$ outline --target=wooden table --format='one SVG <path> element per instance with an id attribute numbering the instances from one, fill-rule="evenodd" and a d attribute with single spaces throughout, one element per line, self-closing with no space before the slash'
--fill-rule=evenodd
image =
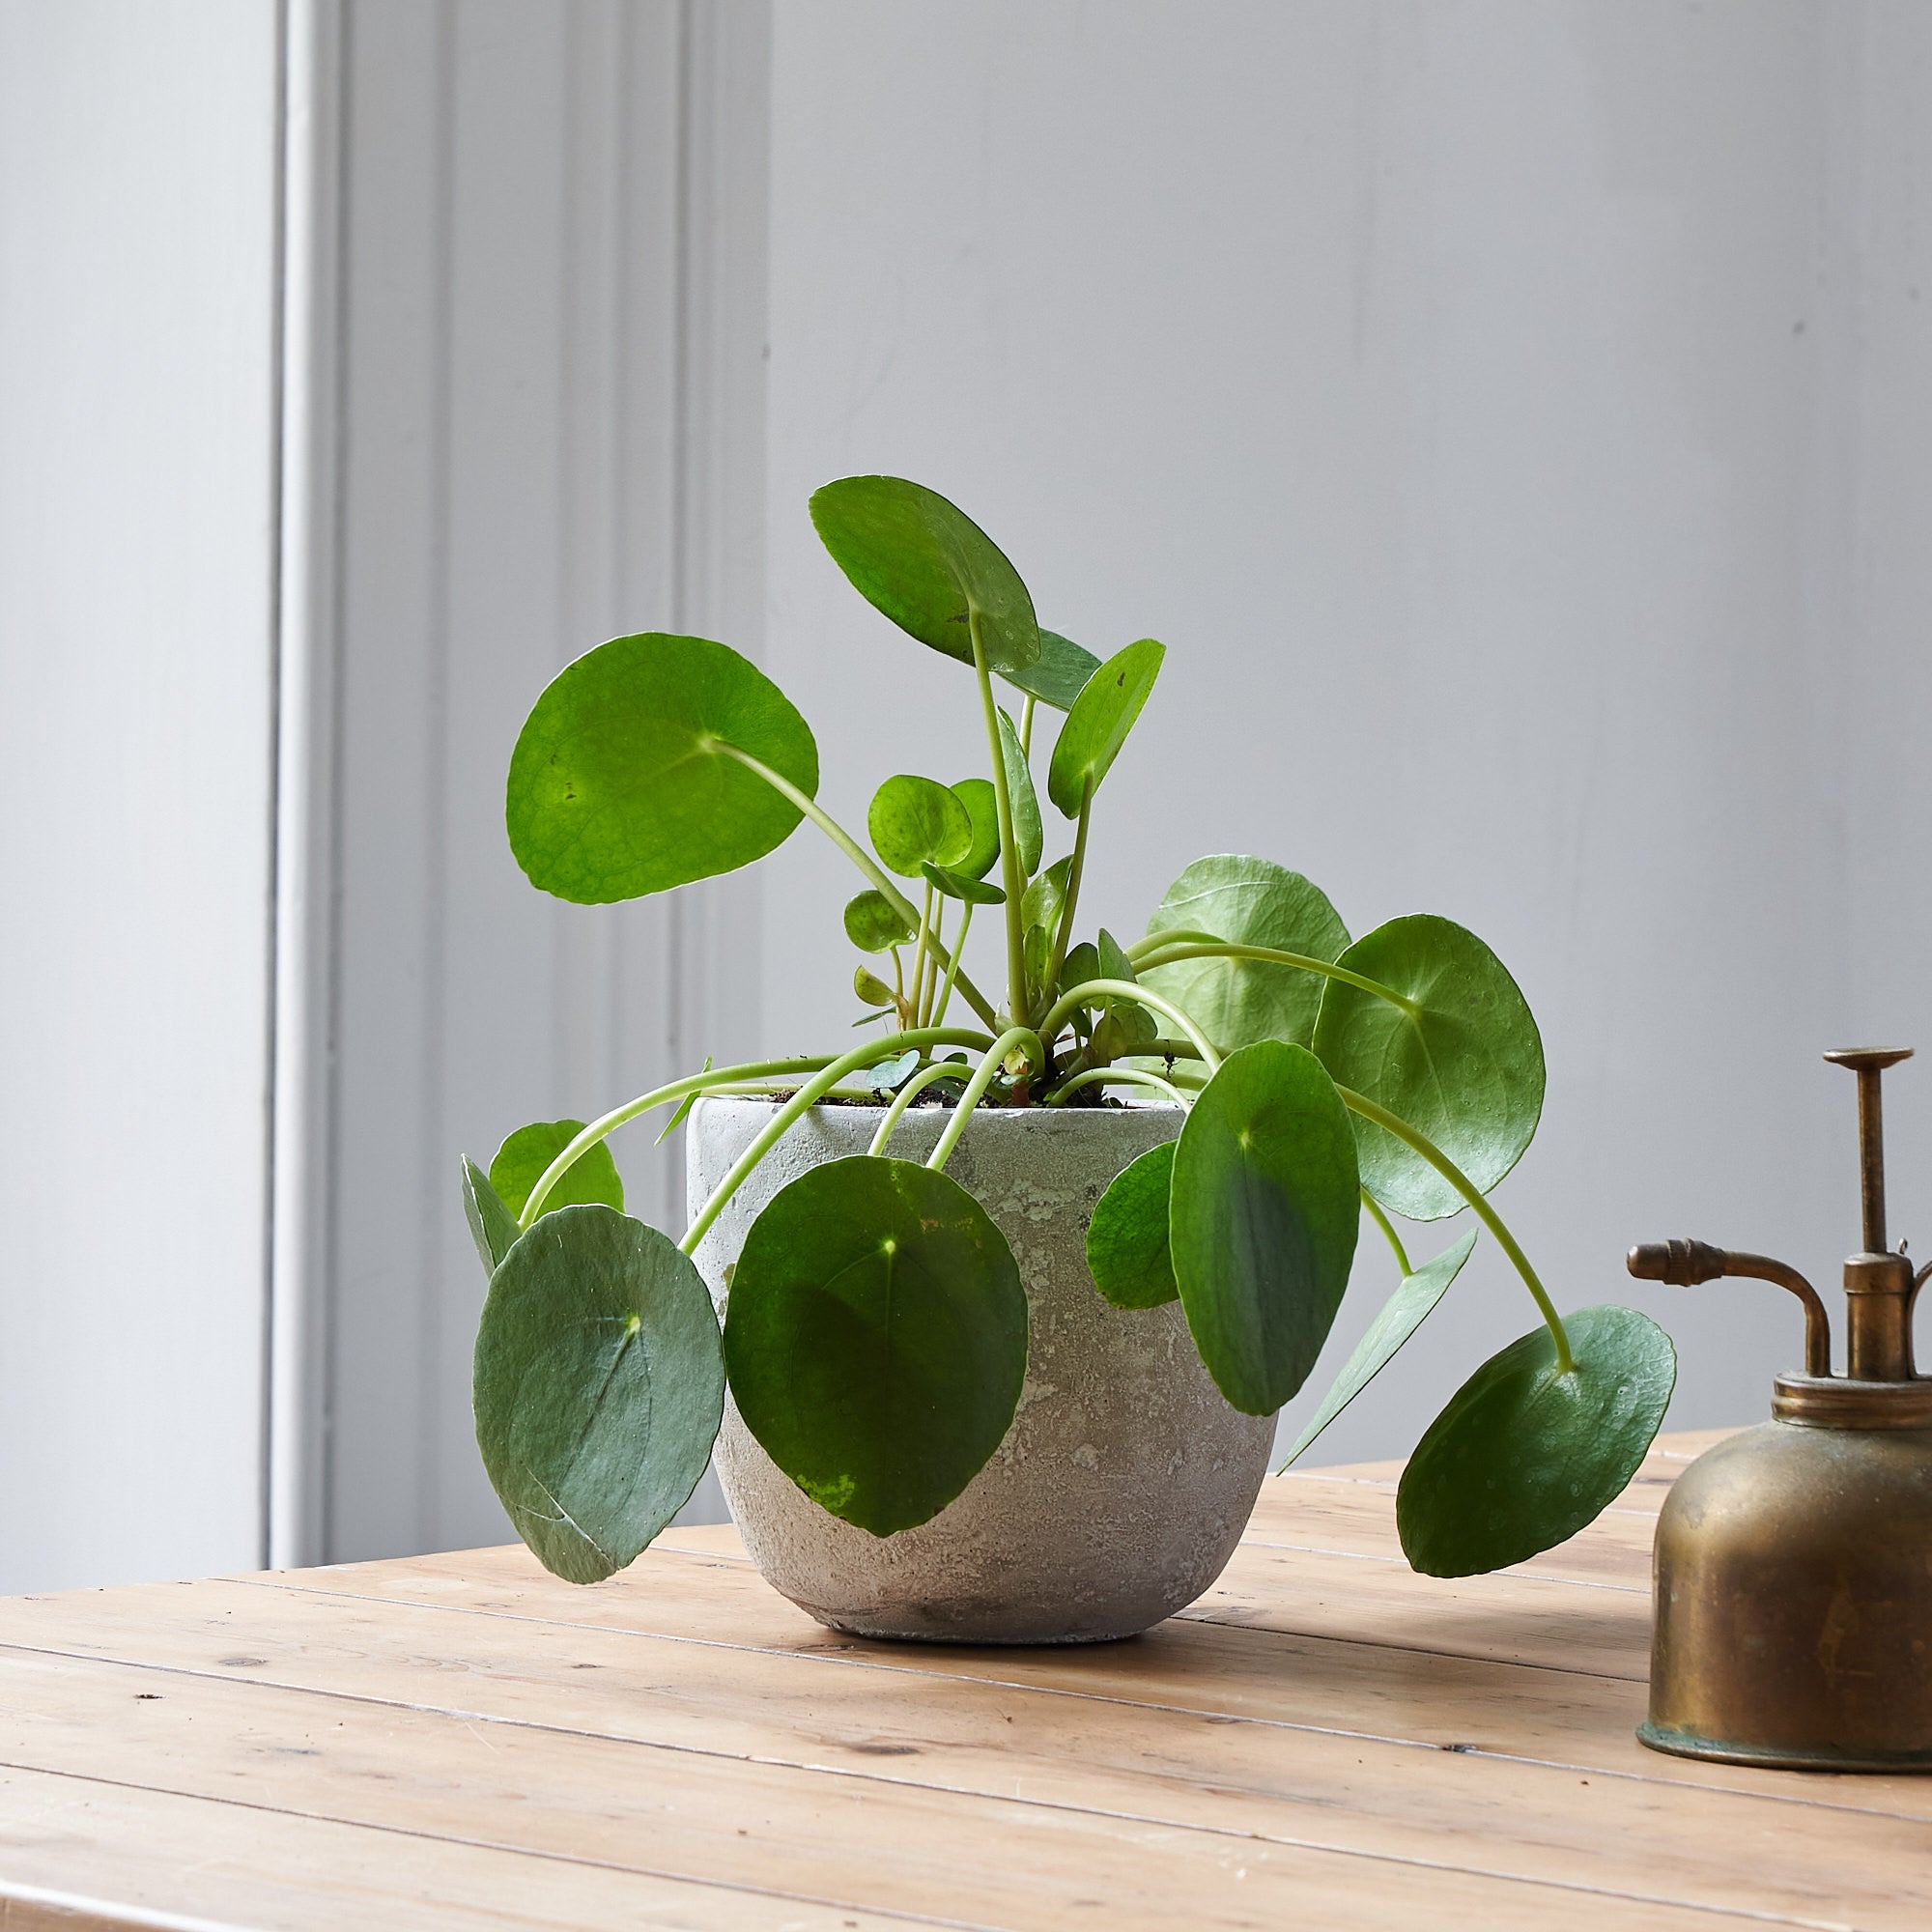
<path id="1" fill-rule="evenodd" d="M 1392 1523 L 1393 1464 L 1325 1470 L 1270 1483 L 1223 1582 L 1191 1610 L 1136 1642 L 1058 1652 L 895 1647 L 839 1639 L 766 1589 L 726 1529 L 672 1531 L 627 1575 L 586 1591 L 549 1579 L 520 1548 L 0 1602 L 0 1928 L 75 1926 L 802 1928 L 875 1932 L 891 1927 L 1622 1928 L 1709 1932 L 1722 1923 L 1932 1927 L 1932 1780 L 1760 1773 L 1649 1754 L 1631 1736 L 1644 1703 L 1651 1519 L 1673 1474 L 1706 1438 L 1667 1437 L 1620 1504 L 1573 1543 L 1509 1575 L 1450 1584 L 1415 1577 L 1398 1557 Z"/>

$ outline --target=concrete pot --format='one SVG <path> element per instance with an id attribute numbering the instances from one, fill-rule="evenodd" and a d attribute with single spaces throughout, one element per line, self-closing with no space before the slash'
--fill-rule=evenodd
<path id="1" fill-rule="evenodd" d="M 1179 1131 L 1179 1108 L 1141 1105 L 1124 1109 L 980 1109 L 946 1169 L 982 1204 L 1010 1242 L 1030 1303 L 1029 1366 L 1018 1411 L 999 1450 L 964 1492 L 930 1522 L 881 1540 L 812 1503 L 764 1454 L 728 1398 L 715 1458 L 724 1494 L 751 1555 L 769 1583 L 823 1624 L 865 1636 L 974 1643 L 1057 1643 L 1113 1639 L 1138 1633 L 1194 1601 L 1222 1572 L 1250 1515 L 1272 1447 L 1273 1422 L 1232 1409 L 1200 1363 L 1178 1302 L 1147 1311 L 1115 1310 L 1097 1294 L 1085 1262 L 1085 1235 L 1094 1204 L 1121 1168 Z M 830 1104 L 797 1122 L 741 1188 L 698 1248 L 695 1259 L 723 1315 L 725 1272 L 765 1203 L 806 1168 L 867 1150 L 882 1110 Z M 728 1097 L 700 1101 L 691 1118 L 690 1198 L 694 1211 L 774 1112 L 768 1100 Z M 894 1133 L 893 1154 L 923 1160 L 949 1117 L 938 1108 L 913 1108 Z"/>

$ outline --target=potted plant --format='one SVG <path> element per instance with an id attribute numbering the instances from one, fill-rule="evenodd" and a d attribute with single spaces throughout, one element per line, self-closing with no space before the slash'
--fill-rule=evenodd
<path id="1" fill-rule="evenodd" d="M 1540 1324 L 1478 1369 L 1420 1437 L 1397 1495 L 1402 1545 L 1418 1570 L 1459 1576 L 1520 1562 L 1577 1531 L 1623 1490 L 1661 1424 L 1675 1374 L 1668 1338 L 1635 1310 L 1603 1306 L 1561 1317 L 1488 1196 L 1529 1146 L 1545 1095 L 1541 1038 L 1518 986 L 1488 946 L 1446 918 L 1409 915 L 1352 939 L 1326 896 L 1300 875 L 1253 857 L 1208 857 L 1187 867 L 1130 944 L 1087 922 L 1081 896 L 1089 837 L 1111 767 L 1156 682 L 1164 647 L 1146 639 L 1102 661 L 1037 624 L 1030 593 L 1003 551 L 945 497 L 901 478 L 838 480 L 810 500 L 817 533 L 857 591 L 919 642 L 952 660 L 984 727 L 987 771 L 955 782 L 896 773 L 872 795 L 864 840 L 820 805 L 816 744 L 804 719 L 757 667 L 719 642 L 655 633 L 613 639 L 568 666 L 537 698 L 510 760 L 506 812 L 511 848 L 535 886 L 584 904 L 662 892 L 756 861 L 809 819 L 854 863 L 865 887 L 843 909 L 866 1040 L 845 1050 L 696 1071 L 593 1120 L 532 1123 L 508 1136 L 487 1173 L 464 1162 L 465 1208 L 490 1280 L 473 1360 L 476 1432 L 488 1472 L 520 1535 L 556 1575 L 588 1583 L 634 1560 L 687 1499 L 713 1452 L 746 1543 L 768 1578 L 826 1623 L 873 1634 L 1035 1642 L 1127 1634 L 1190 1602 L 1226 1563 L 1264 1473 L 1276 1416 L 1312 1372 L 1350 1279 L 1364 1213 L 1386 1240 L 1398 1285 L 1291 1452 L 1292 1462 L 1417 1330 L 1487 1230 L 1537 1303 Z M 678 1241 L 626 1215 L 607 1136 L 659 1107 L 693 1122 L 691 1227 Z M 1418 1266 L 1395 1228 L 1467 1211 L 1478 1226 Z M 963 960 L 976 917 L 999 938 L 985 990 Z M 1070 849 L 1047 861 L 1048 810 L 1070 825 Z"/>

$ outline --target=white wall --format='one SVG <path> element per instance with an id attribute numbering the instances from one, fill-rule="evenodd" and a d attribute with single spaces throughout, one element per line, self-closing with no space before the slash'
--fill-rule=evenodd
<path id="1" fill-rule="evenodd" d="M 816 482 L 861 469 L 906 472 L 950 493 L 1011 550 L 1047 621 L 1103 653 L 1149 633 L 1171 646 L 1163 683 L 1100 800 L 1089 915 L 1127 934 L 1197 853 L 1252 848 L 1309 873 L 1358 931 L 1405 910 L 1441 910 L 1481 931 L 1512 965 L 1543 1025 L 1551 1076 L 1542 1135 L 1499 1199 L 1563 1306 L 1628 1297 L 1662 1318 L 1682 1345 L 1678 1426 L 1753 1418 L 1798 1348 L 1796 1313 L 1762 1287 L 1647 1292 L 1623 1274 L 1627 1243 L 1683 1232 L 1786 1255 L 1828 1284 L 1856 1236 L 1851 1085 L 1817 1051 L 1869 1037 L 1924 1038 L 1926 769 L 1912 752 L 1928 691 L 1922 627 L 1929 368 L 1919 284 L 1927 190 L 1928 16 L 1906 7 L 1526 0 L 1438 6 L 1068 0 L 785 0 L 773 53 L 768 666 L 818 728 L 828 802 L 852 820 L 889 769 L 960 777 L 979 757 L 965 680 L 864 609 L 815 545 L 803 507 Z M 843 1037 L 842 863 L 805 830 L 766 870 L 766 1045 Z M 1535 1317 L 1499 1256 L 1486 1252 L 1409 1354 L 1328 1438 L 1335 1457 L 1399 1453 L 1463 1374 Z M 1931 1210 L 1932 1066 L 1893 1075 L 1895 1235 Z M 1384 1285 L 1372 1260 L 1333 1345 L 1350 1347 Z"/>
<path id="2" fill-rule="evenodd" d="M 262 1559 L 276 416 L 277 10 L 249 0 L 188 0 L 161 9 L 93 0 L 0 6 L 0 1154 L 10 1233 L 0 1281 L 0 1592 L 251 1567 Z"/>

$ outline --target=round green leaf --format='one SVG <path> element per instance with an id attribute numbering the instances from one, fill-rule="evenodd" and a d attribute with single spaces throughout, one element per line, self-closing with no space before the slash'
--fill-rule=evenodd
<path id="1" fill-rule="evenodd" d="M 486 1273 L 492 1273 L 523 1233 L 516 1215 L 507 1208 L 477 1165 L 467 1157 L 462 1161 L 463 1200 L 466 1220 Z"/>
<path id="2" fill-rule="evenodd" d="M 1171 1141 L 1147 1151 L 1117 1175 L 1095 1206 L 1086 1241 L 1090 1271 L 1100 1293 L 1115 1306 L 1133 1309 L 1154 1307 L 1176 1299 L 1179 1293 L 1170 1253 L 1169 1208 L 1175 1146 Z"/>
<path id="3" fill-rule="evenodd" d="M 1000 840 L 996 789 L 989 779 L 971 778 L 953 784 L 951 789 L 967 810 L 973 833 L 973 842 L 967 854 L 952 869 L 964 877 L 982 879 L 999 858 Z"/>
<path id="4" fill-rule="evenodd" d="M 925 879 L 944 895 L 957 900 L 978 904 L 1002 904 L 1005 899 L 1005 892 L 980 880 L 927 861 L 921 867 Z"/>
<path id="5" fill-rule="evenodd" d="M 1520 1563 L 1576 1534 L 1616 1498 L 1633 1479 L 1662 1421 L 1674 1384 L 1677 1364 L 1670 1340 L 1653 1321 L 1627 1307 L 1602 1305 L 1563 1318 L 1576 1364 L 1570 1375 L 1557 1375 L 1553 1338 L 1543 1326 L 1491 1357 L 1459 1390 L 1427 1431 L 1405 1468 L 1398 1492 L 1397 1518 L 1403 1547 L 1414 1570 L 1438 1577 L 1475 1575 Z"/>
<path id="6" fill-rule="evenodd" d="M 492 1162 L 489 1177 L 492 1186 L 512 1215 L 521 1217 L 534 1185 L 554 1159 L 585 1125 L 582 1121 L 565 1121 L 532 1123 L 517 1130 L 504 1141 Z M 624 1202 L 622 1182 L 607 1143 L 599 1142 L 576 1160 L 544 1201 L 545 1213 L 572 1205 L 600 1204 L 622 1212 Z"/>
<path id="7" fill-rule="evenodd" d="M 931 780 L 903 773 L 888 779 L 876 791 L 868 810 L 867 826 L 874 848 L 887 868 L 904 877 L 918 877 L 923 861 L 952 866 L 966 857 L 972 846 L 973 829 L 966 808 L 950 788 Z"/>
<path id="8" fill-rule="evenodd" d="M 1165 654 L 1163 645 L 1151 638 L 1129 645 L 1094 671 L 1072 705 L 1057 740 L 1049 767 L 1048 795 L 1055 806 L 1069 819 L 1078 815 L 1084 797 L 1101 783 L 1137 720 L 1156 680 Z"/>
<path id="9" fill-rule="evenodd" d="M 1313 1046 L 1337 1083 L 1364 1094 L 1431 1139 L 1485 1194 L 1506 1176 L 1528 1146 L 1538 1123 L 1545 1092 L 1545 1065 L 1538 1028 L 1520 992 L 1498 957 L 1476 936 L 1446 919 L 1418 914 L 1391 921 L 1351 945 L 1337 962 L 1401 994 L 1404 1007 L 1332 980 L 1323 990 Z M 1466 1204 L 1437 1172 L 1380 1127 L 1356 1120 L 1363 1182 L 1382 1205 L 1410 1219 L 1425 1221 L 1452 1215 Z"/>
<path id="10" fill-rule="evenodd" d="M 1068 711 L 1084 686 L 1100 665 L 1097 657 L 1063 636 L 1041 629 L 1039 633 L 1040 656 L 1034 664 L 1005 676 L 1018 689 L 1063 713 Z"/>
<path id="11" fill-rule="evenodd" d="M 912 1162 L 857 1155 L 810 1170 L 782 1189 L 762 1211 L 746 1240 L 729 1294 L 724 1348 L 733 1396 L 750 1430 L 780 1467 L 829 1512 L 882 1537 L 927 1520 L 962 1491 L 997 1448 L 1016 1410 L 1027 1361 L 1027 1301 L 1008 1242 L 981 1208 L 955 1181 Z"/>
<path id="12" fill-rule="evenodd" d="M 1037 868 L 1042 854 L 1043 831 L 1036 793 L 1028 762 L 1020 747 L 1017 731 L 1008 714 L 1003 709 L 998 713 L 1002 753 L 1014 830 L 1014 838 L 1023 873 L 1031 874 Z"/>
<path id="13" fill-rule="evenodd" d="M 812 522 L 828 551 L 859 592 L 901 629 L 948 656 L 972 664 L 969 613 L 979 612 L 981 642 L 989 668 L 1008 676 L 1038 661 L 1040 642 L 1031 596 L 1009 559 L 973 521 L 939 494 L 903 478 L 858 475 L 830 483 L 812 495 L 810 506 Z"/>
<path id="14" fill-rule="evenodd" d="M 1303 877 L 1263 859 L 1226 854 L 1197 860 L 1175 881 L 1148 924 L 1151 938 L 1163 930 L 1205 931 L 1231 943 L 1268 948 L 1331 961 L 1349 945 L 1349 933 L 1324 894 Z M 1183 961 L 1145 972 L 1146 983 L 1188 1011 L 1217 1045 L 1229 1050 L 1267 1038 L 1310 1044 L 1325 981 L 1306 970 L 1262 961 L 1203 958 Z"/>
<path id="15" fill-rule="evenodd" d="M 864 952 L 879 953 L 911 940 L 914 931 L 881 892 L 870 888 L 853 897 L 844 908 L 843 924 L 848 939 Z"/>
<path id="16" fill-rule="evenodd" d="M 688 1499 L 705 1467 L 721 1421 L 724 1380 L 719 1332 L 707 1292 L 694 1265 L 665 1236 L 604 1206 L 576 1206 L 542 1217 L 513 1247 L 492 1278 L 474 1351 L 473 1399 L 477 1438 L 487 1472 L 517 1531 L 548 1569 L 570 1581 L 596 1582 L 632 1561 Z"/>
<path id="17" fill-rule="evenodd" d="M 533 885 L 571 901 L 599 904 L 639 896 L 746 866 L 781 844 L 801 820 L 800 810 L 723 748 L 735 745 L 811 797 L 818 781 L 817 751 L 810 727 L 781 691 L 752 663 L 722 644 L 695 638 L 645 633 L 607 642 L 566 668 L 543 692 L 517 739 L 507 782 L 506 818 L 512 851 Z"/>
<path id="18" fill-rule="evenodd" d="M 862 963 L 855 970 L 853 983 L 855 995 L 866 1005 L 875 1008 L 886 1008 L 896 1004 L 895 991 Z"/>
<path id="19" fill-rule="evenodd" d="M 1298 1391 L 1320 1353 L 1347 1285 L 1357 1236 L 1360 1210 L 1354 1142 L 1345 1107 L 1319 1061 L 1299 1046 L 1265 1040 L 1230 1055 L 1194 1103 L 1176 1146 L 1170 1207 L 1170 1244 L 1179 1292 L 1197 1350 L 1229 1403 L 1249 1414 L 1271 1415 Z"/>
<path id="20" fill-rule="evenodd" d="M 1300 1457 L 1405 1345 L 1443 1296 L 1475 1247 L 1478 1231 L 1473 1229 L 1412 1274 L 1406 1275 L 1370 1325 L 1280 1467 L 1284 1470 Z"/>

